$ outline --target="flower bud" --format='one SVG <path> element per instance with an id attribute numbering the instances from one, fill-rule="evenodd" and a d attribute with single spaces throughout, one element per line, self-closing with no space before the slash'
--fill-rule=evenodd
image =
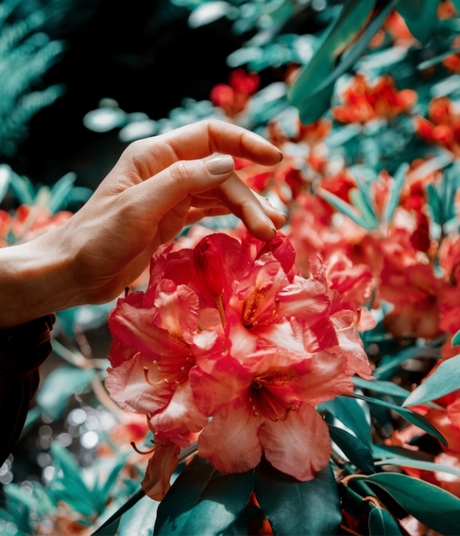
<path id="1" fill-rule="evenodd" d="M 222 276 L 223 270 L 223 260 L 219 250 L 209 236 L 206 236 L 198 243 L 194 250 L 194 263 L 196 272 L 202 282 L 212 295 L 214 297 L 218 297 L 222 295 L 224 289 Z"/>

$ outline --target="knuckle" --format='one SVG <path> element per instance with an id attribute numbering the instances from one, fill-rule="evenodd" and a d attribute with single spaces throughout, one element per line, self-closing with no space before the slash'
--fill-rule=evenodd
<path id="1" fill-rule="evenodd" d="M 185 188 L 189 181 L 190 177 L 190 171 L 189 167 L 186 162 L 182 161 L 178 161 L 171 165 L 169 169 L 170 169 L 170 174 L 174 181 L 178 183 Z"/>

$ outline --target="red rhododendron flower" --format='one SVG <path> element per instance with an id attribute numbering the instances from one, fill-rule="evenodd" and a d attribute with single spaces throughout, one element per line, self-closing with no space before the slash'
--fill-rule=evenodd
<path id="1" fill-rule="evenodd" d="M 409 89 L 398 91 L 392 78 L 388 75 L 381 77 L 375 85 L 371 86 L 367 81 L 364 75 L 358 73 L 354 78 L 352 83 L 344 92 L 343 97 L 344 105 L 332 108 L 332 114 L 335 119 L 342 123 L 366 123 L 371 120 L 379 118 L 391 119 L 408 111 L 414 104 L 417 99 L 417 93 Z"/>
<path id="2" fill-rule="evenodd" d="M 120 299 L 108 322 L 115 340 L 109 357 L 112 365 L 106 384 L 111 396 L 125 409 L 147 414 L 150 428 L 155 435 L 155 445 L 144 487 L 155 489 L 155 497 L 160 498 L 167 488 L 165 484 L 177 461 L 178 448 L 189 445 L 190 433 L 198 433 L 198 454 L 208 459 L 218 469 L 225 472 L 242 472 L 257 466 L 263 453 L 275 467 L 301 480 L 309 480 L 328 463 L 331 449 L 327 426 L 315 408 L 319 403 L 353 391 L 352 375 L 357 374 L 369 379 L 371 370 L 361 340 L 356 331 L 361 303 L 367 297 L 371 276 L 361 266 L 354 270 L 347 259 L 342 258 L 327 269 L 318 256 L 310 258 L 311 278 L 303 279 L 294 263 L 295 251 L 286 237 L 280 233 L 267 244 L 246 235 L 240 241 L 225 234 L 208 234 L 191 249 L 174 250 L 169 246 L 153 257 L 150 282 L 146 292 L 137 292 Z"/>
<path id="3" fill-rule="evenodd" d="M 236 69 L 230 74 L 229 81 L 229 85 L 225 84 L 218 84 L 211 89 L 210 99 L 213 104 L 222 108 L 227 116 L 232 118 L 245 109 L 251 95 L 257 91 L 260 79 L 258 73 L 248 73 L 243 69 Z"/>
<path id="4" fill-rule="evenodd" d="M 433 98 L 429 106 L 428 113 L 429 119 L 418 117 L 415 122 L 416 129 L 419 135 L 428 142 L 437 145 L 441 145 L 450 151 L 456 156 L 460 156 L 460 116 L 455 107 L 453 102 L 447 97 L 441 97 L 437 98 Z"/>

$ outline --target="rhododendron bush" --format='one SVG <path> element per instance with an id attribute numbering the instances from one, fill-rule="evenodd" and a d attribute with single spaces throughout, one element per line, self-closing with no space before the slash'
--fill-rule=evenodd
<path id="1" fill-rule="evenodd" d="M 229 77 L 210 88 L 208 100 L 187 99 L 162 120 L 123 111 L 113 101 L 85 115 L 84 125 L 99 132 L 117 127 L 123 142 L 168 131 L 181 125 L 212 117 L 238 124 L 263 136 L 283 152 L 283 161 L 269 168 L 238 157 L 234 160 L 237 176 L 286 215 L 286 225 L 267 243 L 253 238 L 236 217 L 204 218 L 155 252 L 148 271 L 111 305 L 106 321 L 110 340 L 104 361 L 92 358 L 82 319 L 96 315 L 92 308 L 64 312 L 59 315 L 55 351 L 74 368 L 70 385 L 94 395 L 114 420 L 96 446 L 99 464 L 85 477 L 64 447 L 54 445 L 49 453 L 57 470 L 43 487 L 24 498 L 16 487 L 7 488 L 10 503 L 26 510 L 37 533 L 80 534 L 169 534 L 458 535 L 460 531 L 460 171 L 459 0 L 387 0 L 223 2 L 173 0 L 188 11 L 190 27 L 227 23 L 247 40 L 228 57 Z M 0 212 L 1 247 L 26 239 L 68 218 L 63 200 L 73 187 L 69 177 L 59 186 L 19 200 L 17 212 Z M 66 404 L 73 389 L 51 374 L 38 398 L 38 408 L 57 420 L 62 415 L 47 400 L 55 390 Z M 52 501 L 34 509 L 44 495 Z M 15 178 L 16 191 L 26 191 Z"/>

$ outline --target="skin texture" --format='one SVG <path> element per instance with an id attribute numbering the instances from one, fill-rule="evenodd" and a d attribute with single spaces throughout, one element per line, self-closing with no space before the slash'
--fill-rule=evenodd
<path id="1" fill-rule="evenodd" d="M 223 122 L 212 120 L 190 125 L 160 136 L 133 142 L 123 153 L 117 163 L 84 207 L 64 224 L 25 244 L 0 249 L 0 328 L 10 327 L 59 310 L 79 305 L 104 303 L 116 298 L 147 266 L 152 255 L 161 244 L 171 241 L 183 227 L 204 217 L 232 213 L 239 217 L 257 239 L 268 241 L 285 222 L 285 216 L 248 188 L 234 172 L 232 160 L 227 155 L 245 158 L 262 165 L 274 165 L 282 159 L 281 152 L 264 139 L 242 128 Z"/>

